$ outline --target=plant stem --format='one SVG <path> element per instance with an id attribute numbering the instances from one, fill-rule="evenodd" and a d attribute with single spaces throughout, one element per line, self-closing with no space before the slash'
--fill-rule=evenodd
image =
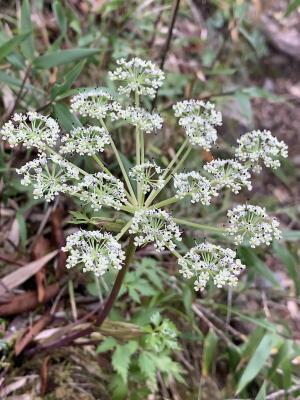
<path id="1" fill-rule="evenodd" d="M 188 148 L 187 148 L 184 154 L 176 166 L 173 170 L 165 180 L 165 183 L 163 187 L 152 192 L 145 203 L 146 207 L 150 205 L 155 198 L 168 183 L 172 178 L 173 176 L 178 170 L 182 165 L 189 154 L 192 148 L 190 147 Z M 177 155 L 173 158 L 176 158 L 175 162 L 186 146 L 183 144 L 176 154 Z M 173 166 L 174 164 L 173 159 L 172 161 L 169 165 Z"/>
<path id="2" fill-rule="evenodd" d="M 122 173 L 124 179 L 127 185 L 129 191 L 132 198 L 132 200 L 137 206 L 137 200 L 136 198 L 126 171 L 118 151 L 110 134 L 109 133 L 105 123 L 103 119 L 100 119 L 101 124 L 102 126 L 109 135 L 110 137 L 110 142 L 115 155 Z"/>
<path id="3" fill-rule="evenodd" d="M 132 219 L 130 219 L 124 226 L 116 237 L 116 240 L 120 240 L 121 238 L 127 231 L 131 225 L 132 223 Z"/>
<path id="4" fill-rule="evenodd" d="M 201 224 L 182 219 L 173 218 L 174 222 L 179 223 L 177 224 L 182 225 L 197 229 L 209 232 L 220 233 L 224 233 L 226 232 L 226 228 L 220 228 L 208 225 Z"/>
<path id="5" fill-rule="evenodd" d="M 143 134 L 138 127 L 137 125 L 135 130 L 136 148 L 136 164 L 139 165 L 143 163 L 142 158 L 143 156 L 144 158 L 144 138 Z M 137 191 L 138 203 L 141 207 L 143 199 L 141 187 L 141 183 L 137 180 Z M 139 94 L 135 91 L 135 107 L 138 108 L 140 104 Z"/>
<path id="6" fill-rule="evenodd" d="M 92 157 L 103 171 L 110 175 L 112 175 L 111 173 L 105 166 L 101 160 L 97 155 L 93 155 Z"/>
<path id="7" fill-rule="evenodd" d="M 97 319 L 96 324 L 99 328 L 100 327 L 108 315 L 112 308 L 116 300 L 128 269 L 131 261 L 135 253 L 134 237 L 130 236 L 128 245 L 126 253 L 126 256 L 123 268 L 119 272 L 117 276 L 110 294 L 107 300 L 103 309 Z"/>
<path id="8" fill-rule="evenodd" d="M 168 199 L 162 201 L 158 203 L 154 204 L 148 208 L 160 208 L 164 206 L 178 202 L 179 200 L 176 196 L 172 197 Z"/>
<path id="9" fill-rule="evenodd" d="M 101 160 L 97 155 L 94 155 L 93 158 L 102 170 L 106 173 L 111 176 L 112 174 L 105 166 Z M 129 202 L 132 202 L 133 200 L 129 192 L 126 189 L 127 200 L 128 198 Z"/>
<path id="10" fill-rule="evenodd" d="M 188 143 L 188 139 L 185 139 L 185 140 L 180 147 L 173 158 L 168 165 L 164 173 L 163 174 L 163 178 L 165 178 L 169 173 L 171 169 L 178 159 Z"/>
<path id="11" fill-rule="evenodd" d="M 76 304 L 73 281 L 70 279 L 69 278 L 68 284 L 68 288 L 70 301 L 72 313 L 73 315 L 74 321 L 77 321 L 78 316 Z"/>

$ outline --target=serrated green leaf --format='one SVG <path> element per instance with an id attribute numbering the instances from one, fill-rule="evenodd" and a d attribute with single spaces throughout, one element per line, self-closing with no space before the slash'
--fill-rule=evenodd
<path id="1" fill-rule="evenodd" d="M 138 364 L 140 369 L 144 376 L 150 380 L 153 384 L 156 380 L 156 366 L 153 360 L 152 354 L 146 351 L 143 351 L 139 356 L 138 360 Z"/>
<path id="2" fill-rule="evenodd" d="M 34 66 L 39 69 L 46 69 L 58 66 L 88 58 L 93 55 L 99 54 L 100 49 L 76 48 L 72 48 L 74 49 L 62 50 L 56 51 L 51 53 L 42 55 L 34 60 Z"/>
<path id="3" fill-rule="evenodd" d="M 267 333 L 262 339 L 259 344 L 256 350 L 250 360 L 239 380 L 236 393 L 240 393 L 261 371 L 270 355 L 272 350 L 280 341 L 279 337 L 276 335 L 271 333 Z"/>
<path id="4" fill-rule="evenodd" d="M 127 385 L 123 380 L 121 376 L 117 374 L 115 374 L 111 379 L 109 385 L 109 387 L 112 393 L 112 400 L 123 400 L 128 399 L 128 387 Z"/>
<path id="5" fill-rule="evenodd" d="M 96 351 L 97 353 L 101 353 L 106 352 L 113 349 L 114 348 L 118 345 L 118 342 L 113 337 L 109 337 L 105 339 L 104 339 L 102 343 L 98 346 Z"/>
<path id="6" fill-rule="evenodd" d="M 34 47 L 32 30 L 33 30 L 31 19 L 31 11 L 30 7 L 29 0 L 23 0 L 22 3 L 21 10 L 21 14 L 20 29 L 22 34 L 24 34 L 28 32 L 30 32 L 30 33 L 26 39 L 21 44 L 21 50 L 25 58 L 29 60 L 33 60 L 34 56 Z"/>
<path id="7" fill-rule="evenodd" d="M 136 288 L 130 287 L 129 287 L 128 291 L 129 295 L 136 303 L 140 304 L 141 300 L 140 302 L 140 297 L 138 293 L 135 289 Z"/>
<path id="8" fill-rule="evenodd" d="M 8 55 L 20 44 L 29 36 L 31 32 L 27 32 L 27 33 L 17 35 L 14 37 L 8 40 L 0 46 L 0 60 L 4 59 L 7 55 Z"/>
<path id="9" fill-rule="evenodd" d="M 151 323 L 155 326 L 157 327 L 162 321 L 162 319 L 160 314 L 157 310 L 157 312 L 153 313 L 150 318 Z"/>
<path id="10" fill-rule="evenodd" d="M 127 344 L 123 345 L 118 345 L 112 357 L 112 364 L 114 369 L 122 378 L 125 383 L 127 382 L 128 375 L 128 371 L 130 363 L 131 357 L 136 350 L 137 350 L 138 346 L 137 342 L 133 341 L 129 341 Z"/>

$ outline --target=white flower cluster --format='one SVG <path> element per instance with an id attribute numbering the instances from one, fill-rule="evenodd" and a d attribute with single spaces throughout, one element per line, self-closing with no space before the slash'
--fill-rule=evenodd
<path id="1" fill-rule="evenodd" d="M 217 190 L 220 190 L 226 187 L 227 188 L 231 189 L 233 193 L 237 194 L 241 190 L 244 185 L 249 190 L 253 189 L 250 181 L 251 177 L 249 170 L 237 161 L 229 159 L 226 160 L 216 159 L 204 165 L 204 170 L 210 174 L 210 178 L 212 186 Z"/>
<path id="2" fill-rule="evenodd" d="M 187 196 L 191 196 L 191 203 L 198 203 L 200 202 L 205 205 L 210 205 L 212 196 L 217 196 L 217 192 L 208 179 L 200 174 L 200 172 L 192 171 L 188 173 L 179 173 L 174 176 L 174 187 L 176 191 L 176 197 L 181 199 Z"/>
<path id="3" fill-rule="evenodd" d="M 17 173 L 23 175 L 21 182 L 24 186 L 33 186 L 33 195 L 35 199 L 44 197 L 46 201 L 50 202 L 60 193 L 68 193 L 71 183 L 75 180 L 79 180 L 79 173 L 77 168 L 63 159 L 55 156 L 51 156 L 47 158 L 43 153 L 37 159 L 28 162 L 19 169 L 17 169 Z"/>
<path id="4" fill-rule="evenodd" d="M 61 139 L 63 144 L 60 148 L 60 154 L 77 153 L 81 155 L 86 154 L 90 156 L 94 155 L 98 152 L 103 152 L 106 144 L 110 143 L 110 137 L 105 129 L 97 126 L 89 126 L 85 127 L 77 127 L 72 129 L 69 134 L 65 134 Z"/>
<path id="5" fill-rule="evenodd" d="M 127 95 L 132 92 L 141 95 L 146 95 L 153 98 L 158 88 L 161 87 L 165 78 L 163 71 L 158 68 L 155 64 L 149 61 L 145 61 L 138 58 L 133 58 L 127 62 L 124 58 L 117 60 L 118 67 L 113 72 L 109 72 L 110 79 L 120 81 L 119 93 Z"/>
<path id="6" fill-rule="evenodd" d="M 163 120 L 158 114 L 148 112 L 142 108 L 138 107 L 129 106 L 124 109 L 120 108 L 116 109 L 111 115 L 112 120 L 123 119 L 128 123 L 134 125 L 142 131 L 148 133 L 161 129 Z"/>
<path id="7" fill-rule="evenodd" d="M 258 206 L 248 205 L 239 205 L 233 209 L 228 211 L 227 215 L 229 220 L 229 224 L 228 233 L 234 237 L 234 241 L 236 244 L 240 244 L 245 240 L 249 240 L 250 246 L 254 248 L 260 245 L 269 245 L 273 239 L 281 239 L 281 232 L 278 228 L 280 223 L 276 219 L 268 216 L 265 209 Z"/>
<path id="8" fill-rule="evenodd" d="M 237 141 L 239 145 L 235 153 L 236 157 L 242 161 L 249 162 L 253 165 L 255 170 L 259 172 L 260 168 L 259 163 L 261 160 L 265 165 L 266 167 L 270 167 L 274 169 L 278 168 L 280 166 L 280 162 L 279 157 L 287 158 L 288 154 L 288 150 L 287 146 L 283 141 L 279 141 L 277 138 L 272 135 L 270 131 L 266 130 L 261 131 L 257 130 L 255 131 L 249 132 L 241 136 Z"/>
<path id="9" fill-rule="evenodd" d="M 163 169 L 154 162 L 147 162 L 134 166 L 129 172 L 129 176 L 141 184 L 141 188 L 144 195 L 152 189 L 156 190 L 164 187 L 165 183 L 165 179 L 162 177 Z"/>
<path id="10" fill-rule="evenodd" d="M 35 112 L 29 112 L 26 114 L 15 114 L 11 120 L 4 124 L 0 131 L 0 134 L 5 141 L 6 139 L 11 147 L 15 147 L 21 143 L 28 148 L 36 147 L 39 151 L 43 151 L 47 145 L 53 148 L 59 136 L 59 126 L 56 121 L 52 118 L 44 116 Z"/>
<path id="11" fill-rule="evenodd" d="M 173 107 L 176 117 L 179 117 L 179 123 L 185 130 L 191 144 L 196 145 L 208 150 L 210 149 L 217 139 L 217 135 L 216 126 L 222 125 L 222 117 L 221 113 L 215 110 L 214 104 L 198 100 L 187 100 L 176 103 Z"/>
<path id="12" fill-rule="evenodd" d="M 125 259 L 125 255 L 120 245 L 112 235 L 106 232 L 96 231 L 87 231 L 81 230 L 67 237 L 66 246 L 62 248 L 62 250 L 69 253 L 66 266 L 69 268 L 75 267 L 79 264 L 83 264 L 83 272 L 91 271 L 97 276 L 101 276 L 111 267 L 117 270 L 121 270 L 123 261 Z"/>
<path id="13" fill-rule="evenodd" d="M 87 175 L 76 185 L 69 188 L 70 194 L 77 194 L 80 200 L 85 204 L 89 204 L 95 211 L 99 211 L 103 206 L 115 208 L 115 209 L 119 210 L 126 201 L 126 194 L 123 182 L 111 175 L 101 172 L 94 174 Z"/>
<path id="14" fill-rule="evenodd" d="M 204 289 L 211 278 L 215 285 L 220 288 L 226 285 L 231 286 L 235 286 L 238 281 L 237 277 L 245 267 L 238 258 L 236 260 L 236 252 L 228 248 L 225 249 L 219 246 L 209 243 L 201 243 L 191 249 L 184 257 L 180 258 L 178 262 L 181 267 L 180 274 L 181 272 L 186 279 L 195 278 L 194 287 L 196 291 Z"/>
<path id="15" fill-rule="evenodd" d="M 113 98 L 108 92 L 103 89 L 99 88 L 93 88 L 95 89 L 88 90 L 84 92 L 74 96 L 71 100 L 71 108 L 74 112 L 78 112 L 81 116 L 93 118 L 97 119 L 101 119 L 105 118 L 108 113 L 116 107 L 118 107 L 118 105 Z"/>
<path id="16" fill-rule="evenodd" d="M 172 250 L 176 247 L 174 241 L 181 241 L 181 233 L 179 228 L 168 213 L 162 210 L 151 210 L 145 210 L 137 211 L 134 215 L 129 232 L 136 235 L 135 238 L 135 246 L 141 246 L 153 242 L 156 249 L 160 252 L 167 248 Z"/>

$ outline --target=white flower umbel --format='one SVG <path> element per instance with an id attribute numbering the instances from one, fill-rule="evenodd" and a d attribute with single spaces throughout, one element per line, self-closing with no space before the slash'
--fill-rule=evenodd
<path id="1" fill-rule="evenodd" d="M 111 175 L 101 172 L 94 174 L 86 175 L 77 185 L 70 188 L 70 194 L 76 194 L 84 204 L 89 205 L 96 211 L 100 210 L 102 206 L 111 207 L 119 210 L 126 201 L 126 194 L 123 182 Z"/>
<path id="2" fill-rule="evenodd" d="M 58 139 L 60 129 L 59 126 L 55 120 L 49 117 L 44 116 L 35 112 L 29 112 L 26 114 L 14 114 L 11 120 L 4 124 L 0 131 L 0 134 L 5 141 L 6 139 L 11 147 L 15 147 L 22 143 L 25 147 L 30 148 L 34 147 L 41 151 L 45 150 L 45 146 L 53 147 Z"/>
<path id="3" fill-rule="evenodd" d="M 35 199 L 44 197 L 47 202 L 51 201 L 60 193 L 68 193 L 70 187 L 74 180 L 79 180 L 79 173 L 76 167 L 66 161 L 54 156 L 47 157 L 42 153 L 37 159 L 30 161 L 17 170 L 17 173 L 23 175 L 21 182 L 24 186 L 33 186 L 33 195 Z"/>
<path id="4" fill-rule="evenodd" d="M 110 79 L 120 82 L 119 93 L 128 95 L 133 92 L 139 95 L 146 95 L 153 98 L 158 88 L 161 87 L 165 78 L 163 71 L 158 68 L 155 64 L 149 61 L 145 61 L 138 58 L 134 58 L 128 61 L 122 58 L 122 59 L 117 60 L 118 67 L 113 72 L 109 72 Z"/>
<path id="5" fill-rule="evenodd" d="M 103 128 L 96 126 L 89 126 L 85 127 L 78 127 L 74 128 L 68 133 L 64 135 L 61 139 L 63 144 L 60 148 L 60 154 L 77 153 L 81 155 L 85 155 L 86 154 L 90 156 L 94 155 L 98 152 L 103 152 L 106 144 L 110 143 L 110 137 L 108 132 Z"/>
<path id="6" fill-rule="evenodd" d="M 174 241 L 181 241 L 181 233 L 179 228 L 168 213 L 162 210 L 142 210 L 136 212 L 133 217 L 131 226 L 129 231 L 131 234 L 135 234 L 135 246 L 141 246 L 153 242 L 155 247 L 159 252 L 164 250 L 165 248 L 174 249 L 176 245 L 175 245 Z"/>
<path id="7" fill-rule="evenodd" d="M 139 165 L 134 166 L 129 172 L 129 176 L 141 184 L 141 189 L 144 194 L 148 193 L 152 189 L 156 190 L 164 188 L 165 183 L 165 179 L 161 176 L 164 170 L 154 162 L 146 162 Z"/>
<path id="8" fill-rule="evenodd" d="M 187 197 L 191 197 L 191 203 L 198 203 L 200 202 L 205 205 L 210 205 L 212 196 L 217 196 L 218 194 L 215 188 L 211 184 L 209 180 L 198 172 L 192 171 L 188 173 L 179 173 L 174 176 L 174 185 L 176 192 L 176 197 L 180 199 Z"/>
<path id="9" fill-rule="evenodd" d="M 111 115 L 113 121 L 119 119 L 124 120 L 128 123 L 134 125 L 142 131 L 148 133 L 159 130 L 162 126 L 163 120 L 158 114 L 148 112 L 142 108 L 130 106 L 124 109 L 121 108 L 117 109 Z"/>
<path id="10" fill-rule="evenodd" d="M 120 245 L 114 237 L 110 233 L 98 231 L 86 231 L 82 230 L 67 237 L 66 246 L 61 249 L 69 254 L 66 265 L 68 269 L 81 264 L 83 265 L 83 272 L 91 271 L 97 276 L 101 276 L 111 268 L 118 270 L 122 269 L 123 260 L 125 259 L 125 255 Z"/>
<path id="11" fill-rule="evenodd" d="M 225 160 L 216 159 L 204 165 L 204 170 L 209 173 L 212 186 L 216 188 L 216 190 L 220 190 L 226 187 L 227 188 L 231 189 L 232 192 L 237 194 L 243 187 L 247 187 L 248 191 L 252 189 L 251 180 L 250 182 L 251 176 L 249 170 L 237 161 L 229 159 Z"/>
<path id="12" fill-rule="evenodd" d="M 261 131 L 257 130 L 255 131 L 249 132 L 241 136 L 237 141 L 239 145 L 235 153 L 236 157 L 242 161 L 251 163 L 256 171 L 260 170 L 259 162 L 262 161 L 266 167 L 270 167 L 274 169 L 278 168 L 280 165 L 280 157 L 286 158 L 288 155 L 288 150 L 287 146 L 283 141 L 279 141 L 277 138 L 272 135 L 270 131 L 266 130 Z"/>
<path id="13" fill-rule="evenodd" d="M 210 149 L 217 139 L 217 135 L 216 126 L 222 125 L 222 117 L 221 113 L 215 110 L 214 104 L 198 100 L 186 100 L 181 102 L 176 103 L 173 107 L 176 117 L 179 117 L 179 124 L 184 128 L 189 140 L 192 145 L 196 145 L 208 150 Z"/>
<path id="14" fill-rule="evenodd" d="M 239 259 L 236 259 L 236 252 L 228 248 L 225 249 L 219 246 L 209 243 L 202 243 L 192 248 L 184 257 L 179 258 L 178 262 L 181 267 L 180 271 L 186 279 L 194 278 L 194 287 L 196 291 L 204 289 L 211 278 L 215 285 L 220 288 L 226 285 L 231 286 L 236 286 L 238 279 L 237 277 L 244 268 L 245 268 Z"/>
<path id="15" fill-rule="evenodd" d="M 84 117 L 88 117 L 97 119 L 101 119 L 105 118 L 108 113 L 114 108 L 115 104 L 113 97 L 109 93 L 103 89 L 99 88 L 88 90 L 75 96 L 71 100 L 71 109 L 79 114 Z"/>
<path id="16" fill-rule="evenodd" d="M 258 206 L 248 205 L 239 205 L 233 209 L 228 211 L 227 215 L 229 220 L 229 224 L 228 233 L 234 237 L 234 242 L 237 244 L 241 244 L 245 240 L 249 241 L 251 247 L 256 247 L 260 245 L 269 245 L 273 239 L 281 239 L 281 232 L 278 228 L 280 223 L 275 218 L 268 216 L 265 209 Z"/>

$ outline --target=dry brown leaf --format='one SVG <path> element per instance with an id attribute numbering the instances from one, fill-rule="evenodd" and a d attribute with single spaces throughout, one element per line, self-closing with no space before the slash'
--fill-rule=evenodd
<path id="1" fill-rule="evenodd" d="M 23 335 L 17 339 L 15 346 L 15 353 L 17 356 L 22 352 L 38 333 L 44 329 L 50 322 L 53 318 L 53 316 L 49 313 L 48 313 L 43 316 L 32 326 L 29 329 L 25 335 Z"/>
<path id="2" fill-rule="evenodd" d="M 37 293 L 34 291 L 28 291 L 30 292 L 23 293 L 19 295 L 15 295 L 11 298 L 9 303 L 4 304 L 0 304 L 0 315 L 1 317 L 5 316 L 14 315 L 33 310 L 38 306 L 39 302 L 38 303 Z M 46 292 L 44 300 L 44 304 L 50 300 L 58 294 L 60 287 L 58 283 L 55 283 L 50 285 L 46 288 Z"/>
<path id="3" fill-rule="evenodd" d="M 18 269 L 5 277 L 0 281 L 0 296 L 2 296 L 14 288 L 18 286 L 35 274 L 53 258 L 58 254 L 58 250 L 56 250 L 39 259 L 30 263 L 23 267 L 18 268 Z"/>

